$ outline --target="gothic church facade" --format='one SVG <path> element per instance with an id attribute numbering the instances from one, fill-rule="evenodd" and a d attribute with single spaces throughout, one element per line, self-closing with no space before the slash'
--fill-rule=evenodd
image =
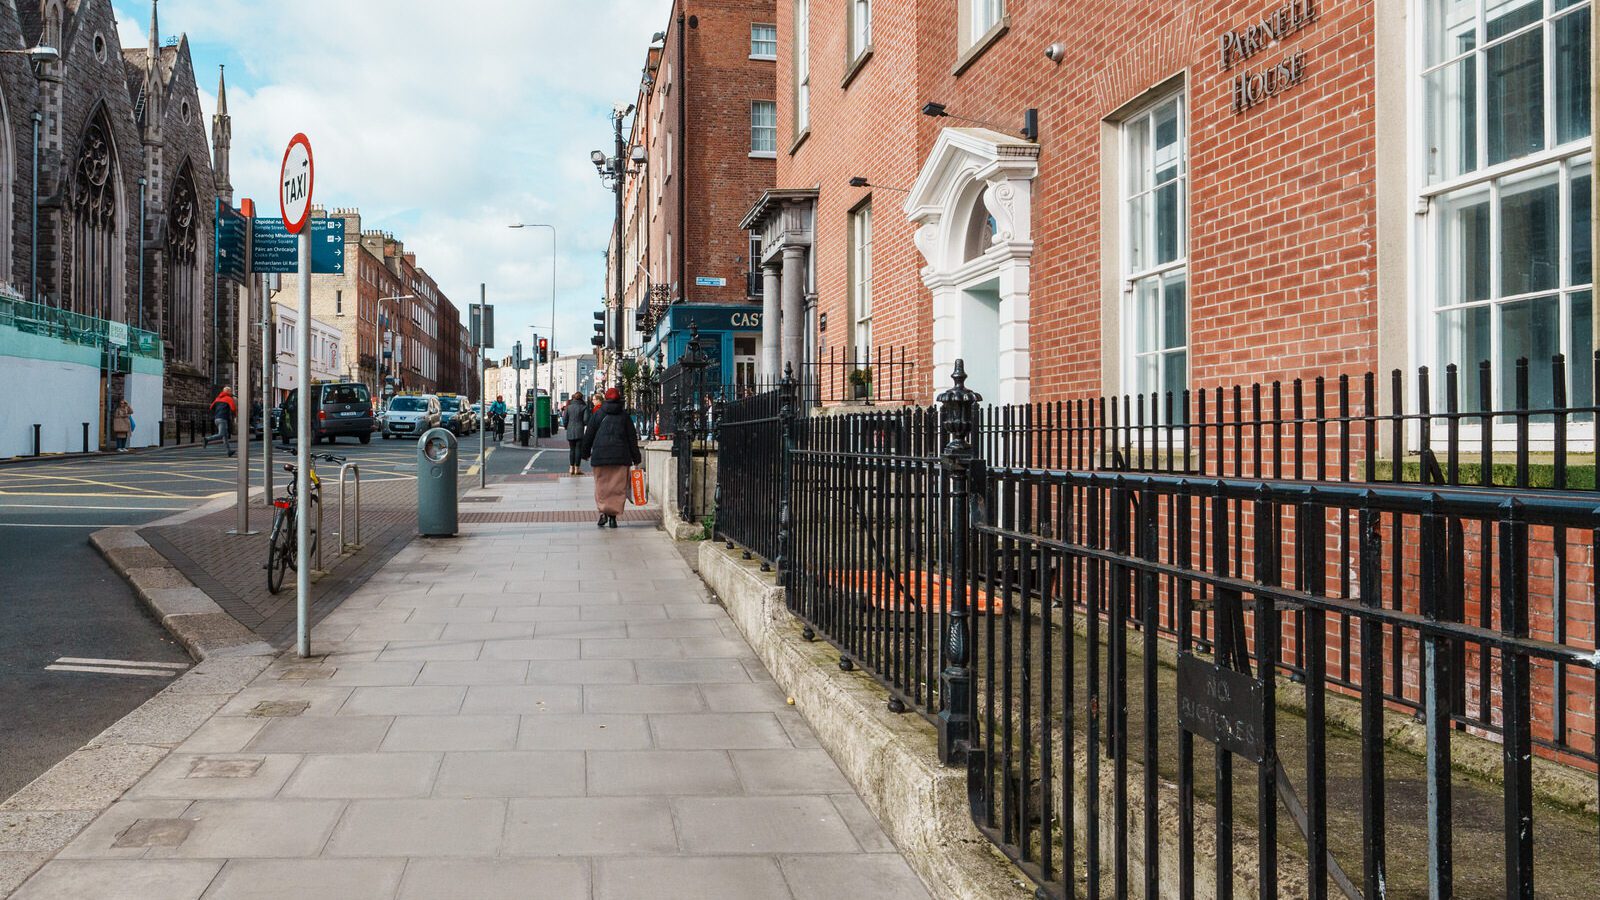
<path id="1" fill-rule="evenodd" d="M 0 77 L 0 202 L 10 215 L 0 215 L 0 280 L 23 299 L 152 331 L 162 338 L 165 356 L 163 418 L 201 409 L 232 371 L 234 344 L 230 311 L 236 294 L 230 286 L 219 298 L 213 274 L 214 205 L 233 202 L 227 167 L 231 127 L 222 84 L 208 144 L 187 37 L 163 41 L 153 0 L 147 47 L 121 49 L 111 0 L 0 0 Z M 26 51 L 37 46 L 55 48 L 60 58 L 43 62 Z"/>

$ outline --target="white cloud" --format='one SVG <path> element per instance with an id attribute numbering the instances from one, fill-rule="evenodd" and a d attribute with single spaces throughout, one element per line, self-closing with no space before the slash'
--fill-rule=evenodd
<path id="1" fill-rule="evenodd" d="M 233 180 L 237 194 L 271 204 L 283 147 L 296 130 L 310 135 L 317 160 L 316 202 L 329 207 L 359 206 L 366 226 L 394 231 L 463 311 L 485 281 L 503 345 L 526 335 L 528 323 L 547 331 L 550 318 L 549 230 L 505 228 L 511 221 L 546 222 L 559 228 L 557 338 L 563 351 L 585 351 L 601 293 L 612 206 L 587 159 L 589 150 L 610 144 L 609 109 L 634 100 L 648 36 L 667 25 L 668 0 L 462 0 L 453 4 L 429 0 L 165 0 L 159 7 L 163 33 L 186 32 L 197 47 L 203 111 L 212 113 L 215 69 L 204 66 L 206 54 L 223 49 L 237 61 L 229 67 L 229 106 L 234 125 Z M 118 3 L 123 44 L 141 46 L 148 6 Z"/>

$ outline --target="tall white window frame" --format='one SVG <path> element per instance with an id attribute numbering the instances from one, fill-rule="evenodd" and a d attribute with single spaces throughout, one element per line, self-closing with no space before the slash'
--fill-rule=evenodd
<path id="1" fill-rule="evenodd" d="M 809 130 L 809 98 L 810 94 L 809 73 L 809 12 L 810 0 L 795 0 L 794 12 L 795 125 L 796 138 Z"/>
<path id="2" fill-rule="evenodd" d="M 1548 408 L 1555 400 L 1551 356 L 1561 352 L 1567 359 L 1565 390 L 1569 405 L 1592 405 L 1594 334 L 1591 189 L 1594 168 L 1590 98 L 1589 50 L 1592 0 L 1416 0 L 1420 12 L 1414 49 L 1419 71 L 1416 93 L 1423 111 L 1415 159 L 1419 211 L 1417 287 L 1419 353 L 1438 374 L 1435 382 L 1442 401 L 1447 364 L 1458 366 L 1461 409 L 1516 407 L 1516 360 L 1529 359 L 1530 408 Z M 1478 368 L 1483 360 L 1491 362 L 1490 396 L 1482 397 Z"/>
<path id="3" fill-rule="evenodd" d="M 777 56 L 777 28 L 776 24 L 754 23 L 751 26 L 751 41 L 750 58 L 757 60 L 775 60 Z"/>
<path id="4" fill-rule="evenodd" d="M 1119 195 L 1122 284 L 1122 382 L 1124 391 L 1138 394 L 1171 393 L 1178 397 L 1189 383 L 1188 208 L 1187 112 L 1183 88 L 1177 87 L 1120 120 L 1121 173 Z"/>
<path id="5" fill-rule="evenodd" d="M 777 148 L 777 111 L 775 101 L 763 100 L 753 100 L 751 104 L 751 139 L 750 156 L 775 157 Z"/>
<path id="6" fill-rule="evenodd" d="M 870 200 L 851 212 L 849 226 L 850 254 L 850 293 L 851 337 L 854 354 L 859 365 L 865 365 L 871 361 L 873 300 L 872 290 L 872 205 Z"/>
<path id="7" fill-rule="evenodd" d="M 963 0 L 968 4 L 969 28 L 969 43 L 975 43 L 1001 22 L 1005 13 L 1005 0 Z"/>
<path id="8" fill-rule="evenodd" d="M 849 27 L 848 62 L 854 62 L 872 46 L 872 0 L 849 0 Z"/>

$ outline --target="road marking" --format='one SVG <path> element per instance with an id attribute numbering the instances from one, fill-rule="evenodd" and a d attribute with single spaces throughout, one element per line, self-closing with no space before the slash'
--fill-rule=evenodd
<path id="1" fill-rule="evenodd" d="M 112 483 L 92 479 L 61 476 L 33 475 L 28 473 L 13 472 L 5 473 L 5 477 L 14 478 L 31 478 L 40 480 L 89 485 L 126 491 L 136 491 L 143 494 L 160 495 L 164 492 L 141 488 L 135 486 Z"/>
<path id="2" fill-rule="evenodd" d="M 68 504 L 29 504 L 0 502 L 0 510 L 15 509 L 38 509 L 72 511 L 182 511 L 188 505 L 163 506 L 91 506 Z"/>
<path id="3" fill-rule="evenodd" d="M 548 450 L 536 450 L 531 456 L 523 468 L 521 474 L 527 475 L 534 464 Z"/>
<path id="4" fill-rule="evenodd" d="M 55 663 L 144 667 L 183 670 L 189 668 L 189 664 L 185 663 L 148 662 L 142 661 L 94 658 L 62 657 L 57 659 Z"/>
<path id="5" fill-rule="evenodd" d="M 96 529 L 127 526 L 127 522 L 92 524 L 66 524 L 19 522 L 0 522 L 0 527 L 31 528 L 65 528 Z"/>
<path id="6" fill-rule="evenodd" d="M 135 675 L 140 676 L 173 678 L 188 668 L 188 664 L 123 660 L 113 660 L 90 658 L 62 657 L 45 667 L 45 671 L 74 672 L 100 674 Z"/>

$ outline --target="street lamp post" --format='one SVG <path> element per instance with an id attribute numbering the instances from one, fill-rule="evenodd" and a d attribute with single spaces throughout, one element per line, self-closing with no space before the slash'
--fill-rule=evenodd
<path id="1" fill-rule="evenodd" d="M 552 348 L 554 347 L 557 297 L 556 279 L 557 251 L 557 230 L 554 225 L 541 223 L 514 223 L 507 227 L 514 229 L 535 228 L 549 228 L 552 237 L 551 290 L 551 314 L 550 331 L 548 337 Z"/>
<path id="2" fill-rule="evenodd" d="M 613 262 L 615 310 L 607 315 L 607 349 L 622 350 L 622 300 L 624 280 L 624 268 L 622 262 L 624 239 L 624 194 L 627 176 L 640 173 L 645 169 L 646 155 L 643 147 L 635 147 L 631 160 L 625 157 L 626 148 L 622 130 L 622 121 L 636 109 L 633 104 L 615 106 L 612 117 L 614 135 L 614 154 L 609 158 L 600 150 L 591 151 L 590 157 L 604 185 L 614 192 L 614 231 L 615 241 Z"/>
<path id="3" fill-rule="evenodd" d="M 373 392 L 375 397 L 382 397 L 383 377 L 386 366 L 383 361 L 383 333 L 386 329 L 387 320 L 383 312 L 382 303 L 386 301 L 396 301 L 408 299 L 417 299 L 415 295 L 407 294 L 376 298 L 375 323 L 374 384 Z"/>

